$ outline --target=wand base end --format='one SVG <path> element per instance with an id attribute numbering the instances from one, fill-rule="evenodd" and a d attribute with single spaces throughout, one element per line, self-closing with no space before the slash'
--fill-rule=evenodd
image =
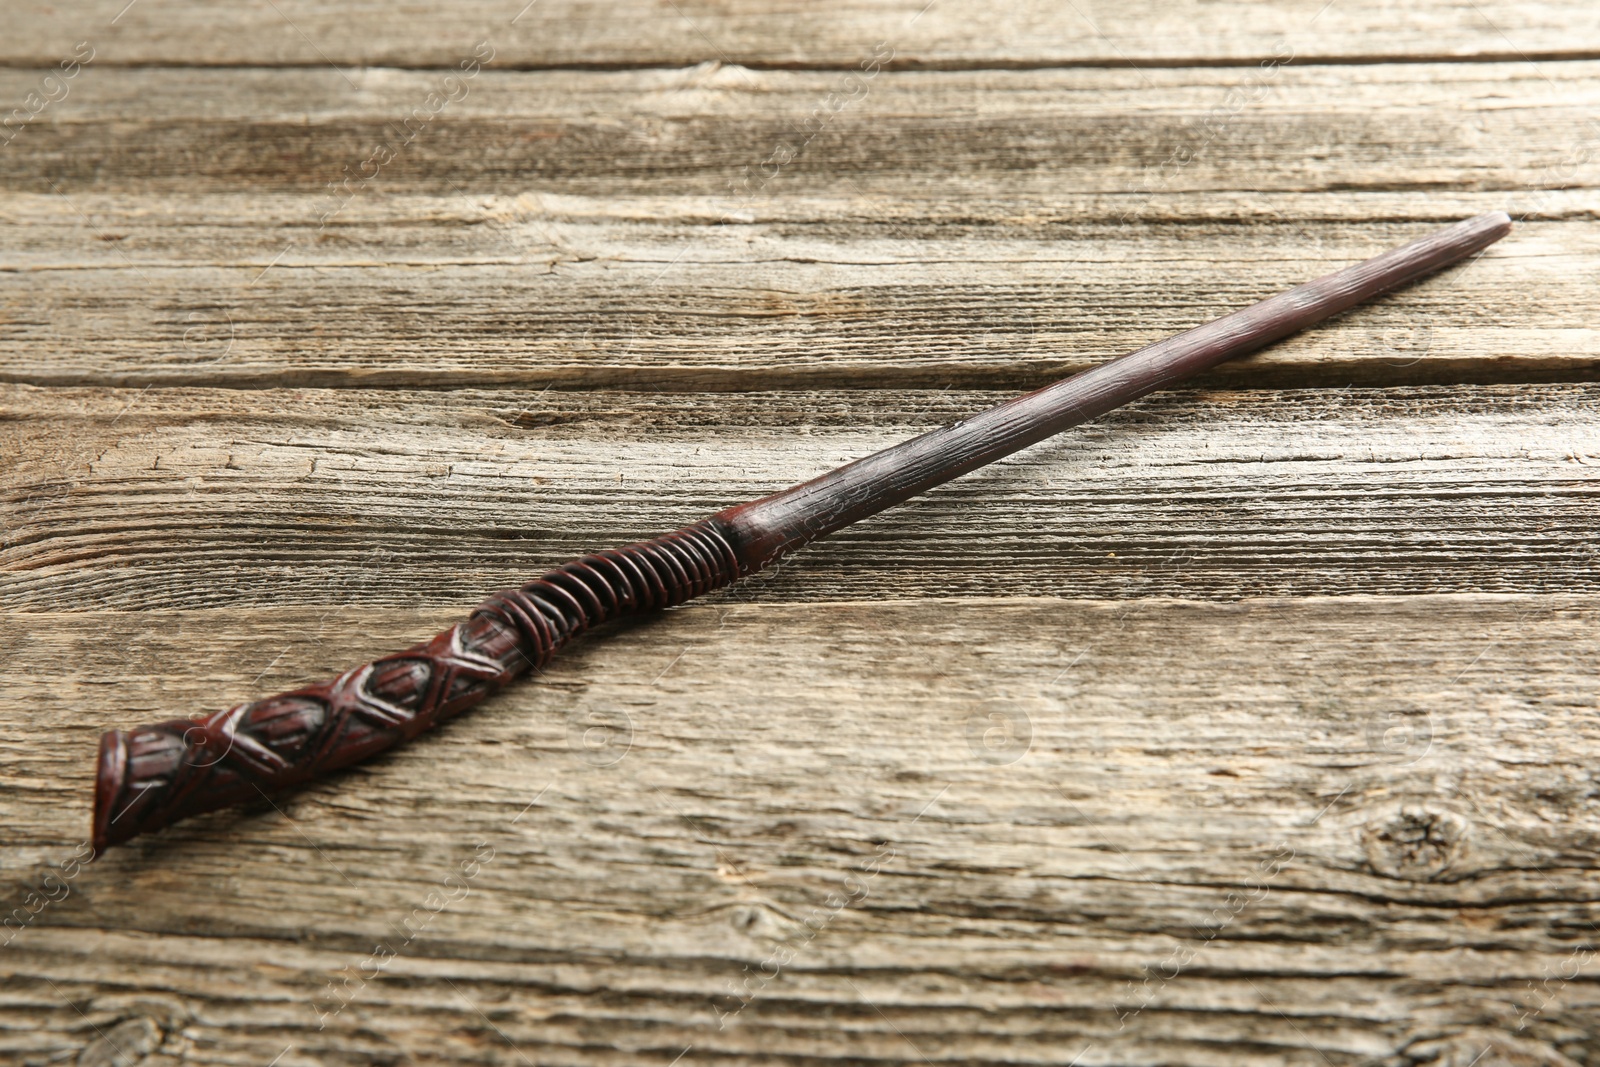
<path id="1" fill-rule="evenodd" d="M 93 822 L 91 838 L 92 858 L 100 857 L 109 846 L 127 839 L 115 833 L 116 807 L 126 779 L 127 761 L 127 735 L 121 731 L 109 731 L 101 737 L 97 768 Z"/>

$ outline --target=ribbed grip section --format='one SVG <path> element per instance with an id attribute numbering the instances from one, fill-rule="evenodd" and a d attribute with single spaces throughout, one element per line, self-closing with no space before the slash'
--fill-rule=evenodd
<path id="1" fill-rule="evenodd" d="M 97 855 L 109 846 L 200 813 L 261 799 L 380 753 L 477 704 L 526 671 L 543 666 L 558 649 L 591 627 L 624 615 L 670 607 L 741 577 L 740 559 L 721 520 L 712 518 L 655 539 L 581 557 L 523 586 L 491 595 L 467 620 L 423 643 L 346 672 L 333 680 L 237 706 L 202 719 L 180 719 L 103 735 L 97 778 L 93 841 Z"/>

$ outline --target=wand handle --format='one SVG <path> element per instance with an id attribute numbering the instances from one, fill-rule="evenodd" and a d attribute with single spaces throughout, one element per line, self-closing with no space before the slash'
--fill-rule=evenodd
<path id="1" fill-rule="evenodd" d="M 720 520 L 711 518 L 661 537 L 574 560 L 523 586 L 498 592 L 476 608 L 468 619 L 421 644 L 345 672 L 336 679 L 237 706 L 199 720 L 175 720 L 102 735 L 92 841 L 95 852 L 192 815 L 259 800 L 363 760 L 408 740 L 480 702 L 526 671 L 540 669 L 557 650 L 588 629 L 617 617 L 673 606 L 730 583 L 746 572 Z"/>
<path id="2" fill-rule="evenodd" d="M 839 468 L 789 490 L 723 512 L 663 537 L 583 557 L 482 603 L 467 620 L 419 645 L 346 672 L 338 678 L 192 720 L 182 719 L 104 734 L 100 748 L 92 839 L 95 852 L 193 815 L 260 799 L 374 756 L 475 705 L 527 670 L 541 668 L 560 647 L 597 624 L 626 615 L 670 607 L 750 574 L 812 540 L 1141 396 L 1260 347 L 1479 251 L 1508 232 L 1512 223 L 1503 212 L 1464 221 L 1171 338 Z"/>

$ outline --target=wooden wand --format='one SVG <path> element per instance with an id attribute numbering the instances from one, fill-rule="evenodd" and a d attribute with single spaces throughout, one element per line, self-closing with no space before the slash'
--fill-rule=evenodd
<path id="1" fill-rule="evenodd" d="M 929 432 L 773 495 L 733 508 L 652 540 L 585 556 L 520 587 L 499 592 L 477 607 L 468 619 L 422 644 L 347 671 L 338 678 L 192 720 L 181 719 L 104 734 L 99 753 L 92 842 L 97 856 L 108 847 L 195 814 L 255 801 L 356 763 L 403 742 L 480 702 L 590 628 L 620 616 L 670 607 L 747 576 L 814 540 L 1139 397 L 1252 351 L 1478 252 L 1510 231 L 1511 219 L 1500 211 L 1476 217 L 947 426 Z"/>

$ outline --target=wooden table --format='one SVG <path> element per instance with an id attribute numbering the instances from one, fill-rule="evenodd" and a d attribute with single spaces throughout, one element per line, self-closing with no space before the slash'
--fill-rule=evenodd
<path id="1" fill-rule="evenodd" d="M 6 1064 L 1220 1064 L 1564 1065 L 1600 1063 L 1598 691 L 1600 11 L 1590 0 L 1207 2 L 555 0 L 422 4 L 99 2 L 7 10 L 0 103 L 11 115 L 0 152 L 0 472 L 4 496 L 0 640 L 0 1056 Z M 1480 260 L 954 484 L 815 546 L 770 576 L 575 649 L 538 677 L 407 749 L 257 811 L 217 813 L 82 863 L 97 735 L 105 729 L 194 714 L 324 676 L 442 628 L 488 593 L 579 553 L 671 529 L 1474 213 L 1505 208 L 1523 221 Z"/>

